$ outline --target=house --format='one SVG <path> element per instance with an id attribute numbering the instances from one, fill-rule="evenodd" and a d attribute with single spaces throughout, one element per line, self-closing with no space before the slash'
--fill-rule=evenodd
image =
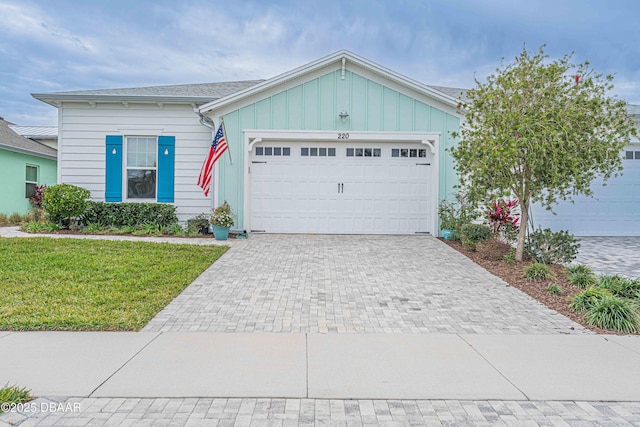
<path id="1" fill-rule="evenodd" d="M 0 117 L 0 183 L 0 213 L 8 215 L 15 213 L 23 214 L 28 213 L 31 207 L 29 197 L 35 192 L 35 186 L 43 184 L 52 185 L 56 183 L 57 152 L 54 148 L 33 140 L 23 137 L 12 130 L 10 123 Z"/>
<path id="2" fill-rule="evenodd" d="M 236 227 L 253 231 L 323 233 L 372 233 L 395 234 L 437 233 L 437 201 L 452 191 L 457 179 L 446 149 L 455 142 L 449 133 L 458 130 L 461 121 L 454 90 L 426 86 L 346 51 L 341 51 L 268 80 L 40 94 L 32 96 L 59 108 L 59 158 L 58 181 L 78 185 L 90 190 L 94 200 L 117 201 L 148 201 L 174 203 L 181 221 L 206 211 L 226 200 L 237 214 Z M 223 117 L 230 149 L 215 165 L 212 193 L 207 198 L 196 184 L 201 165 L 210 147 L 212 130 L 201 123 L 199 113 L 218 124 Z"/>
<path id="3" fill-rule="evenodd" d="M 267 80 L 33 94 L 34 97 L 59 108 L 58 181 L 89 188 L 93 199 L 111 202 L 129 201 L 173 203 L 182 222 L 227 201 L 238 216 L 235 227 L 255 232 L 291 233 L 384 234 L 438 233 L 437 201 L 451 196 L 458 181 L 448 149 L 456 143 L 451 133 L 459 130 L 463 117 L 457 106 L 464 90 L 422 84 L 347 51 L 343 50 Z M 229 150 L 216 164 L 211 194 L 207 198 L 196 184 L 201 165 L 208 152 L 215 126 L 224 121 Z M 585 234 L 602 234 L 586 227 Z M 640 222 L 635 214 L 635 231 Z"/>

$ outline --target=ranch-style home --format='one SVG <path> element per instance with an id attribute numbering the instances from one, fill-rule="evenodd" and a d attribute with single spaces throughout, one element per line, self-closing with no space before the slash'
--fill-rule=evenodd
<path id="1" fill-rule="evenodd" d="M 237 215 L 236 228 L 269 233 L 404 234 L 427 233 L 438 235 L 438 200 L 452 196 L 457 179 L 448 149 L 456 142 L 450 133 L 458 130 L 464 118 L 456 106 L 464 90 L 425 85 L 344 50 L 267 80 L 33 94 L 35 98 L 58 107 L 58 182 L 75 184 L 90 190 L 94 200 L 174 203 L 181 221 L 207 211 L 227 200 Z M 640 234 L 639 199 L 637 190 L 630 201 L 624 197 L 589 209 L 590 216 L 574 216 L 567 223 L 580 235 Z M 224 120 L 229 149 L 215 165 L 212 190 L 207 198 L 197 185 L 198 175 L 212 141 L 212 121 L 216 126 Z M 618 186 L 640 185 L 640 145 L 625 150 L 625 173 Z M 628 208 L 630 213 L 624 226 L 610 226 L 611 212 Z M 545 224 L 562 224 L 540 214 Z M 597 196 L 610 195 L 608 190 Z"/>

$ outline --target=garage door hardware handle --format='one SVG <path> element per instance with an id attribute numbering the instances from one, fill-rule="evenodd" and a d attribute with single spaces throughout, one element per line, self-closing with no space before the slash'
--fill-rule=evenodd
<path id="1" fill-rule="evenodd" d="M 338 183 L 338 193 L 343 193 L 344 185 L 343 183 Z"/>
<path id="2" fill-rule="evenodd" d="M 430 165 L 430 163 L 416 163 L 416 165 Z"/>
<path id="3" fill-rule="evenodd" d="M 266 161 L 252 161 L 252 163 L 257 164 L 265 164 L 268 162 Z"/>

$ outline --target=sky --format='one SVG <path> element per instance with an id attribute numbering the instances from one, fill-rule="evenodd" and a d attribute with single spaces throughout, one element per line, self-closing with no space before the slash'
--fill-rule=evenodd
<path id="1" fill-rule="evenodd" d="M 0 0 L 0 117 L 20 125 L 57 125 L 57 109 L 32 98 L 31 93 L 228 81 L 269 78 L 343 49 L 347 50 L 425 84 L 469 88 L 496 71 L 502 60 L 512 61 L 524 47 L 533 52 L 546 43 L 545 51 L 552 59 L 574 52 L 573 62 L 589 61 L 596 72 L 615 75 L 612 95 L 640 105 L 640 0 L 372 0 L 256 0 L 197 1 L 161 0 Z"/>

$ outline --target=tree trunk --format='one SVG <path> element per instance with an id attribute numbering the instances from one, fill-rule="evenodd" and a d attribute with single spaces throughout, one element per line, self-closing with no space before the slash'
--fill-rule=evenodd
<path id="1" fill-rule="evenodd" d="M 528 223 L 528 219 L 529 201 L 521 201 L 520 229 L 519 230 L 516 249 L 515 258 L 518 261 L 522 261 L 524 254 L 524 249 L 526 238 Z"/>

